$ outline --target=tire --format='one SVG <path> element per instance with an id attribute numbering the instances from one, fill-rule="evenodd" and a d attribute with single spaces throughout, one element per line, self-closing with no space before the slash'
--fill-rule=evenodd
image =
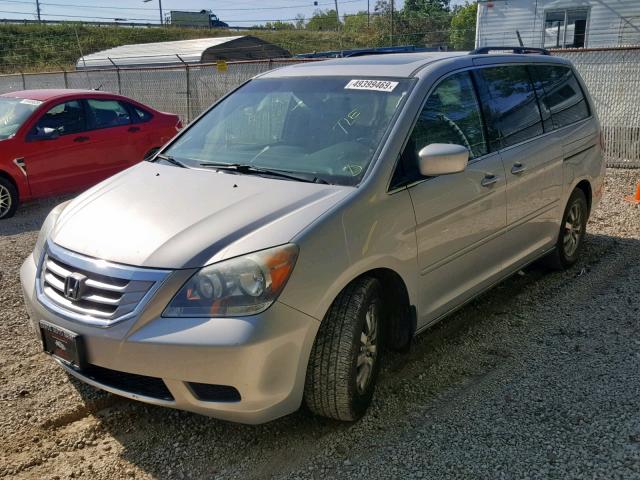
<path id="1" fill-rule="evenodd" d="M 0 176 L 0 220 L 6 219 L 14 216 L 19 203 L 18 191 L 12 182 L 6 178 Z"/>
<path id="2" fill-rule="evenodd" d="M 362 417 L 371 403 L 380 366 L 384 331 L 382 319 L 381 285 L 377 279 L 370 277 L 363 277 L 356 280 L 346 287 L 334 301 L 327 314 L 322 322 L 312 349 L 307 370 L 304 395 L 305 404 L 315 414 L 343 421 L 354 421 Z"/>
<path id="3" fill-rule="evenodd" d="M 547 264 L 552 268 L 559 270 L 564 270 L 569 268 L 577 262 L 583 245 L 586 231 L 586 226 L 589 214 L 588 206 L 584 191 L 577 189 L 572 192 L 564 212 L 556 246 L 554 250 L 547 258 Z"/>
<path id="4" fill-rule="evenodd" d="M 146 153 L 143 159 L 143 161 L 145 161 L 150 159 L 161 149 L 157 147 L 150 150 L 150 151 Z"/>

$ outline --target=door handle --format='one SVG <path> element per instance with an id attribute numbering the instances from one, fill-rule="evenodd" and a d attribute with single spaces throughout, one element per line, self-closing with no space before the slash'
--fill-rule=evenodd
<path id="1" fill-rule="evenodd" d="M 522 173 L 526 170 L 526 166 L 525 166 L 521 163 L 515 163 L 512 168 L 511 171 L 512 174 L 517 175 Z"/>
<path id="2" fill-rule="evenodd" d="M 128 132 L 134 133 L 140 131 L 140 128 L 138 127 L 130 127 L 128 130 Z"/>
<path id="3" fill-rule="evenodd" d="M 481 182 L 482 187 L 489 187 L 494 184 L 498 182 L 499 178 L 498 176 L 491 174 L 489 174 L 485 176 Z"/>
<path id="4" fill-rule="evenodd" d="M 73 141 L 79 143 L 85 142 L 90 140 L 90 138 L 86 136 L 78 136 L 80 137 L 76 137 Z"/>

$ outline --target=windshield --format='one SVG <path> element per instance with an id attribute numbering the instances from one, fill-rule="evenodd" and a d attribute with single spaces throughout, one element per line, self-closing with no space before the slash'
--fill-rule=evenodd
<path id="1" fill-rule="evenodd" d="M 204 163 L 249 165 L 258 168 L 314 176 L 331 183 L 354 186 L 359 183 L 394 116 L 406 96 L 410 83 L 408 79 L 355 79 L 343 77 L 297 77 L 253 80 L 225 99 L 194 124 L 164 153 L 189 167 L 199 167 Z"/>
<path id="2" fill-rule="evenodd" d="M 38 107 L 42 102 L 28 99 L 12 98 L 0 98 L 0 141 L 9 138 L 15 134 L 20 127 Z"/>

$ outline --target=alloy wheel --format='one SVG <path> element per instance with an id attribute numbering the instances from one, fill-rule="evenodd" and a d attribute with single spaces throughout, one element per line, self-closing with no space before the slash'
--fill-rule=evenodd
<path id="1" fill-rule="evenodd" d="M 580 244 L 580 241 L 583 234 L 583 214 L 581 206 L 579 202 L 575 202 L 571 207 L 567 216 L 565 224 L 565 232 L 563 242 L 565 254 L 568 257 L 572 257 L 576 252 Z"/>
<path id="2" fill-rule="evenodd" d="M 12 199 L 10 191 L 3 185 L 0 185 L 0 218 L 4 217 L 11 210 L 12 204 Z"/>
<path id="3" fill-rule="evenodd" d="M 377 357 L 378 329 L 379 317 L 377 304 L 371 303 L 368 308 L 360 337 L 360 348 L 356 365 L 357 370 L 356 381 L 358 391 L 361 395 L 365 392 L 372 378 Z"/>

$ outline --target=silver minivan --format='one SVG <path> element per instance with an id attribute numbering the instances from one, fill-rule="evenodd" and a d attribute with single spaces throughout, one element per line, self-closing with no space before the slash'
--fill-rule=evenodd
<path id="1" fill-rule="evenodd" d="M 238 422 L 262 423 L 292 412 L 304 402 L 313 413 L 347 421 L 360 418 L 371 402 L 384 351 L 407 349 L 414 335 L 541 256 L 558 268 L 568 268 L 578 260 L 588 217 L 602 196 L 604 173 L 600 127 L 584 84 L 568 61 L 524 48 L 495 54 L 486 49 L 469 53 L 422 53 L 367 56 L 295 65 L 261 74 L 223 98 L 170 142 L 155 158 L 132 167 L 54 209 L 46 219 L 33 252 L 21 268 L 21 280 L 32 325 L 44 348 L 68 373 L 89 384 L 125 397 Z"/>

